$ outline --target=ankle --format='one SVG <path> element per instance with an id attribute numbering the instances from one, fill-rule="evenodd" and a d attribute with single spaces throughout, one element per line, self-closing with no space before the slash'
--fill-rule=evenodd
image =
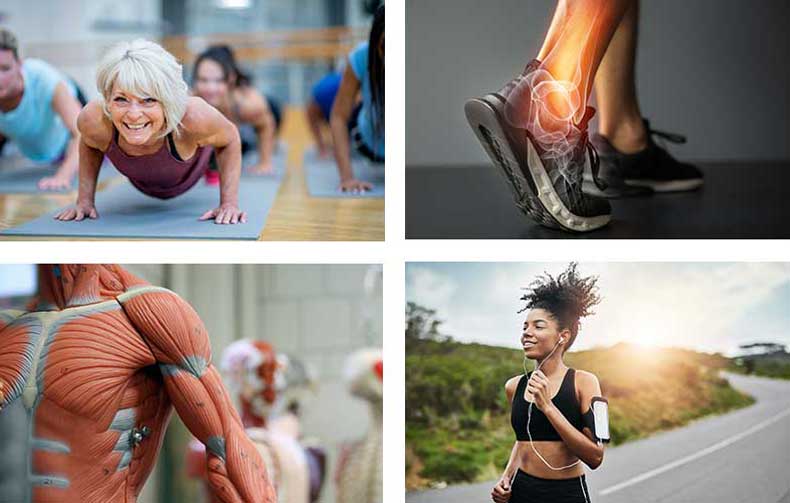
<path id="1" fill-rule="evenodd" d="M 646 148 L 648 144 L 648 133 L 644 125 L 642 118 L 627 120 L 614 122 L 611 126 L 607 127 L 603 123 L 600 128 L 599 134 L 607 139 L 611 145 L 619 151 L 627 154 L 636 153 Z"/>

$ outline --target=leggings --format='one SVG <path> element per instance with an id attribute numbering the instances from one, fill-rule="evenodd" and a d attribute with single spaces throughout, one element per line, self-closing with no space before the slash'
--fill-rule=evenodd
<path id="1" fill-rule="evenodd" d="M 575 478 L 554 480 L 535 477 L 526 473 L 519 469 L 514 478 L 509 503 L 590 503 L 589 494 L 584 475 Z"/>

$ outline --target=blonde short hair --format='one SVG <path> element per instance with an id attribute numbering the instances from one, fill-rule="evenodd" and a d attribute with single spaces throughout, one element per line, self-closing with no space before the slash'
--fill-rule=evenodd
<path id="1" fill-rule="evenodd" d="M 109 116 L 108 102 L 111 98 L 112 90 L 115 85 L 126 91 L 142 97 L 151 97 L 159 101 L 163 108 L 165 119 L 165 129 L 162 136 L 172 133 L 179 134 L 178 127 L 186 111 L 188 96 L 188 87 L 182 76 L 182 67 L 173 55 L 156 43 L 141 38 L 133 41 L 116 44 L 105 54 L 98 66 L 96 82 L 103 99 L 104 112 Z"/>

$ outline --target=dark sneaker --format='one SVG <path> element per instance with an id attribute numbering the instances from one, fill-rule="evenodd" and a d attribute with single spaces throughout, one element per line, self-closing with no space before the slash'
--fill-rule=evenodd
<path id="1" fill-rule="evenodd" d="M 512 190 L 516 204 L 523 212 L 542 225 L 569 231 L 586 232 L 605 226 L 611 219 L 611 207 L 606 200 L 584 194 L 582 190 L 583 174 L 586 167 L 596 176 L 598 171 L 598 157 L 587 136 L 587 125 L 595 110 L 588 107 L 584 117 L 576 127 L 579 133 L 575 146 L 562 162 L 551 156 L 535 141 L 529 130 L 512 126 L 505 118 L 506 97 L 518 82 L 518 78 L 506 84 L 500 91 L 467 101 L 465 105 L 465 113 L 471 127 L 488 155 L 504 176 Z M 527 75 L 541 64 L 535 59 L 527 65 L 522 75 Z"/>
<path id="2" fill-rule="evenodd" d="M 677 161 L 663 148 L 655 143 L 653 136 L 675 143 L 685 143 L 686 137 L 651 129 L 649 125 L 649 121 L 645 120 L 645 127 L 648 133 L 648 145 L 643 151 L 632 154 L 623 154 L 613 147 L 605 137 L 594 133 L 591 141 L 599 152 L 601 163 L 599 175 L 609 187 L 622 189 L 620 193 L 611 189 L 602 193 L 607 197 L 622 197 L 636 194 L 635 190 L 662 192 L 689 191 L 699 188 L 704 182 L 703 174 L 695 166 Z M 585 186 L 585 191 L 594 194 L 599 194 L 594 188 Z"/>

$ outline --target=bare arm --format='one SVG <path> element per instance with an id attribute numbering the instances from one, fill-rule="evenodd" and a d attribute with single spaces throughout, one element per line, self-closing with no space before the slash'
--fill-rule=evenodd
<path id="1" fill-rule="evenodd" d="M 348 127 L 348 123 L 351 118 L 356 97 L 360 89 L 360 84 L 349 63 L 345 68 L 333 106 L 330 118 L 330 125 L 332 133 L 335 157 L 341 182 L 340 186 L 341 190 L 355 191 L 372 189 L 372 185 L 366 182 L 361 182 L 354 179 L 350 161 L 351 148 Z"/>
<path id="2" fill-rule="evenodd" d="M 52 106 L 70 132 L 71 138 L 67 147 L 64 159 L 54 176 L 43 178 L 39 183 L 39 188 L 44 190 L 66 188 L 70 187 L 73 178 L 79 168 L 79 154 L 80 134 L 77 124 L 77 120 L 82 108 L 79 102 L 70 92 L 66 82 L 62 81 L 57 84 L 53 95 Z"/>
<path id="3" fill-rule="evenodd" d="M 95 207 L 95 195 L 98 176 L 104 155 L 112 136 L 112 127 L 105 118 L 101 104 L 95 100 L 86 105 L 77 118 L 77 127 L 80 133 L 79 140 L 79 185 L 76 206 L 66 208 L 54 217 L 59 220 L 82 220 L 87 217 L 95 219 L 99 217 Z"/>
<path id="4" fill-rule="evenodd" d="M 161 288 L 149 287 L 127 293 L 119 297 L 125 312 L 150 347 L 159 365 L 167 392 L 178 413 L 191 433 L 206 446 L 208 482 L 214 497 L 224 503 L 253 502 L 274 503 L 276 496 L 267 476 L 266 468 L 256 449 L 247 436 L 218 373 L 212 363 L 209 341 L 204 325 L 192 307 L 172 292 Z"/>
<path id="5" fill-rule="evenodd" d="M 320 108 L 314 99 L 311 99 L 306 109 L 306 115 L 312 136 L 315 142 L 321 157 L 325 157 L 328 153 L 328 148 L 323 136 L 322 126 L 325 122 Z"/>
<path id="6" fill-rule="evenodd" d="M 191 97 L 188 104 L 187 111 L 182 121 L 182 125 L 186 133 L 192 136 L 199 146 L 211 146 L 215 148 L 220 175 L 220 202 L 219 207 L 208 211 L 199 218 L 202 220 L 214 219 L 215 223 L 222 224 L 233 224 L 246 221 L 246 214 L 239 209 L 238 193 L 241 173 L 241 143 L 237 127 L 220 112 L 199 97 Z"/>
<path id="7" fill-rule="evenodd" d="M 273 170 L 272 161 L 272 156 L 275 145 L 275 132 L 276 126 L 274 116 L 268 104 L 267 100 L 253 89 L 248 89 L 244 95 L 244 102 L 241 108 L 242 120 L 253 125 L 258 136 L 258 146 L 259 160 L 258 165 L 252 170 L 256 172 L 269 173 Z"/>
<path id="8" fill-rule="evenodd" d="M 505 469 L 499 480 L 492 490 L 491 495 L 492 500 L 497 503 L 504 503 L 509 501 L 511 492 L 511 482 L 521 463 L 519 451 L 519 443 L 517 439 L 513 446 Z M 515 376 L 507 381 L 505 385 L 506 396 L 508 400 L 508 404 L 512 404 L 514 394 L 521 376 Z"/>
<path id="9" fill-rule="evenodd" d="M 515 441 L 511 453 L 509 460 L 502 477 L 511 480 L 516 472 L 516 471 L 520 465 L 520 461 L 518 454 L 518 441 Z M 506 395 L 508 400 L 508 404 L 512 404 L 514 395 L 518 385 L 521 376 L 515 376 L 507 381 L 505 387 Z"/>
<path id="10" fill-rule="evenodd" d="M 536 402 L 560 436 L 569 450 L 592 469 L 596 469 L 603 462 L 604 446 L 594 442 L 590 433 L 585 434 L 576 429 L 550 400 L 539 399 L 543 403 L 539 403 L 538 392 L 548 398 L 548 379 L 539 370 L 533 373 L 536 386 L 530 381 L 528 388 L 536 398 Z M 580 405 L 584 411 L 589 408 L 592 397 L 601 395 L 600 386 L 596 377 L 589 373 L 578 371 L 577 376 L 577 386 L 580 396 Z"/>

